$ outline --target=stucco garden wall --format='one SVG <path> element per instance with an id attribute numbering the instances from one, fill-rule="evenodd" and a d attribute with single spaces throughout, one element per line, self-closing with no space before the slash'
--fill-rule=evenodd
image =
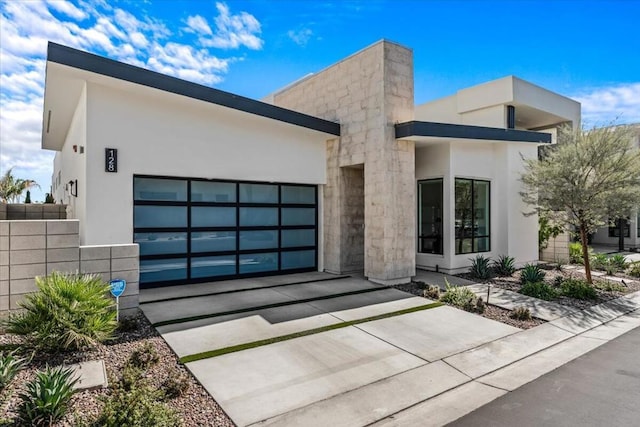
<path id="1" fill-rule="evenodd" d="M 105 281 L 116 279 L 124 279 L 127 283 L 126 291 L 120 299 L 120 308 L 125 315 L 136 310 L 138 306 L 139 282 L 139 249 L 137 244 L 86 246 L 79 246 L 79 220 L 18 220 L 12 221 L 0 220 L 0 312 L 18 309 L 19 303 L 26 294 L 36 291 L 35 278 L 56 271 L 71 273 L 97 274 Z"/>

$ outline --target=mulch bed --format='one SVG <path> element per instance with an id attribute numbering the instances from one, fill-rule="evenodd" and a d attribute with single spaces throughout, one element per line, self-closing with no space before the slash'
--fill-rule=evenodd
<path id="1" fill-rule="evenodd" d="M 18 394 L 35 375 L 36 370 L 46 367 L 100 359 L 104 360 L 110 384 L 118 377 L 132 352 L 150 342 L 154 346 L 160 358 L 158 363 L 148 369 L 147 378 L 154 387 L 159 387 L 170 371 L 177 370 L 186 373 L 186 368 L 178 362 L 177 357 L 142 314 L 138 314 L 128 325 L 132 329 L 126 332 L 119 332 L 115 340 L 89 351 L 60 353 L 53 356 L 35 355 L 28 367 L 20 371 L 8 387 L 0 393 L 0 420 L 16 418 L 15 411 L 19 403 Z M 176 411 L 183 422 L 183 426 L 234 426 L 232 422 L 215 401 L 197 381 L 188 373 L 189 386 L 184 394 L 167 402 L 168 406 Z M 73 395 L 67 415 L 57 426 L 76 426 L 77 420 L 90 421 L 97 417 L 102 407 L 102 403 L 98 398 L 107 394 L 107 389 L 103 389 L 79 391 Z M 6 334 L 0 334 L 0 345 L 19 343 L 18 337 Z"/>

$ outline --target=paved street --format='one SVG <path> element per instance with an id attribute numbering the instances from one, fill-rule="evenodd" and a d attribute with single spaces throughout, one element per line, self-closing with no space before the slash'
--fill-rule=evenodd
<path id="1" fill-rule="evenodd" d="M 516 390 L 501 397 L 449 425 L 454 427 L 473 426 L 552 426 L 556 427 L 567 426 L 637 426 L 640 422 L 640 328 L 636 328 L 608 343 Z"/>

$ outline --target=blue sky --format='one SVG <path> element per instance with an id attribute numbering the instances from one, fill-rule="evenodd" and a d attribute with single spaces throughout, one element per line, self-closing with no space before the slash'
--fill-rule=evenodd
<path id="1" fill-rule="evenodd" d="M 462 88 L 512 74 L 582 102 L 585 125 L 606 124 L 617 118 L 620 123 L 640 122 L 640 37 L 638 30 L 640 0 L 604 1 L 471 1 L 397 1 L 246 0 L 242 1 L 178 0 L 74 0 L 69 2 L 57 0 L 0 0 L 0 174 L 13 167 L 15 176 L 36 179 L 43 191 L 34 191 L 33 200 L 42 200 L 50 184 L 53 153 L 40 148 L 46 44 L 49 40 L 245 96 L 259 98 L 311 72 L 318 71 L 384 37 L 414 49 L 415 100 L 418 104 L 451 94 Z"/>

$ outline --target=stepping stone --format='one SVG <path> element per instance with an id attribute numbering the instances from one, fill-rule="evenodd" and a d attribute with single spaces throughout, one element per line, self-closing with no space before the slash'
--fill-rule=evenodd
<path id="1" fill-rule="evenodd" d="M 75 391 L 107 387 L 108 383 L 104 362 L 103 360 L 94 360 L 71 365 L 68 366 L 74 371 L 72 378 L 79 378 L 74 387 Z"/>

